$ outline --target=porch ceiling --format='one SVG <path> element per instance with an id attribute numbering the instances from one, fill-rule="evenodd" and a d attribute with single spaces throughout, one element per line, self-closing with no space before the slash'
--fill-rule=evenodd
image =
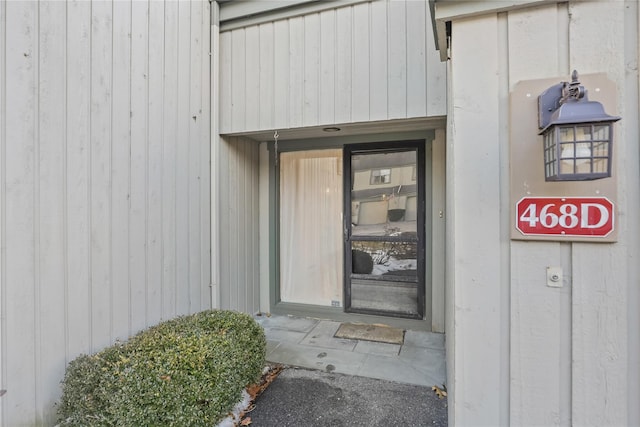
<path id="1" fill-rule="evenodd" d="M 338 137 L 405 132 L 429 130 L 444 128 L 446 125 L 446 116 L 438 116 L 436 117 L 406 119 L 375 122 L 367 122 L 340 124 L 331 124 L 320 126 L 286 129 L 274 129 L 224 134 L 228 136 L 243 136 L 259 142 L 274 140 L 274 132 L 277 130 L 279 140 L 287 140 L 310 139 L 329 137 Z M 326 131 L 327 128 L 339 128 L 339 131 Z"/>

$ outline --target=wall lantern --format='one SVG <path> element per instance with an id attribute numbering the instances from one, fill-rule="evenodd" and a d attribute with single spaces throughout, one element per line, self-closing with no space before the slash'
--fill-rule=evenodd
<path id="1" fill-rule="evenodd" d="M 562 82 L 547 89 L 538 98 L 539 127 L 543 140 L 545 177 L 545 181 L 579 181 L 600 179 L 611 176 L 613 133 L 613 124 L 621 118 L 606 114 L 601 103 L 588 100 L 587 91 L 578 80 L 578 73 L 574 70 L 571 82 Z"/>

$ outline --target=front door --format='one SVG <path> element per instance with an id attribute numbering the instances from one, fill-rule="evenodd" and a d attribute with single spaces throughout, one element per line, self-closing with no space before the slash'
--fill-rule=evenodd
<path id="1" fill-rule="evenodd" d="M 425 176 L 424 141 L 375 144 L 362 144 L 346 145 L 344 151 L 344 221 L 343 225 L 345 278 L 344 282 L 345 310 L 349 312 L 422 319 L 424 315 L 425 299 L 425 234 L 424 230 L 425 206 Z"/>

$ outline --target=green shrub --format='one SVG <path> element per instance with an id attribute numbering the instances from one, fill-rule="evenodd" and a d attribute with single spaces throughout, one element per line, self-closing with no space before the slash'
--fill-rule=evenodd
<path id="1" fill-rule="evenodd" d="M 258 380 L 265 363 L 266 342 L 263 330 L 250 315 L 229 311 L 206 311 L 194 315 L 181 317 L 164 322 L 140 333 L 125 343 L 119 343 L 91 356 L 81 355 L 69 364 L 63 383 L 63 394 L 58 411 L 60 426 L 213 426 L 223 418 L 240 399 L 242 390 L 248 385 Z"/>

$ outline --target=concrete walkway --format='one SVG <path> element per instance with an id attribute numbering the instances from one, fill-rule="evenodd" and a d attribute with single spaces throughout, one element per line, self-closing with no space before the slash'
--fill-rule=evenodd
<path id="1" fill-rule="evenodd" d="M 400 345 L 339 338 L 333 337 L 342 322 L 287 316 L 255 316 L 256 321 L 264 328 L 267 341 L 267 361 L 292 366 L 324 371 L 429 387 L 436 385 L 440 387 L 446 382 L 444 335 L 426 332 L 406 330 L 404 337 L 404 343 Z"/>

